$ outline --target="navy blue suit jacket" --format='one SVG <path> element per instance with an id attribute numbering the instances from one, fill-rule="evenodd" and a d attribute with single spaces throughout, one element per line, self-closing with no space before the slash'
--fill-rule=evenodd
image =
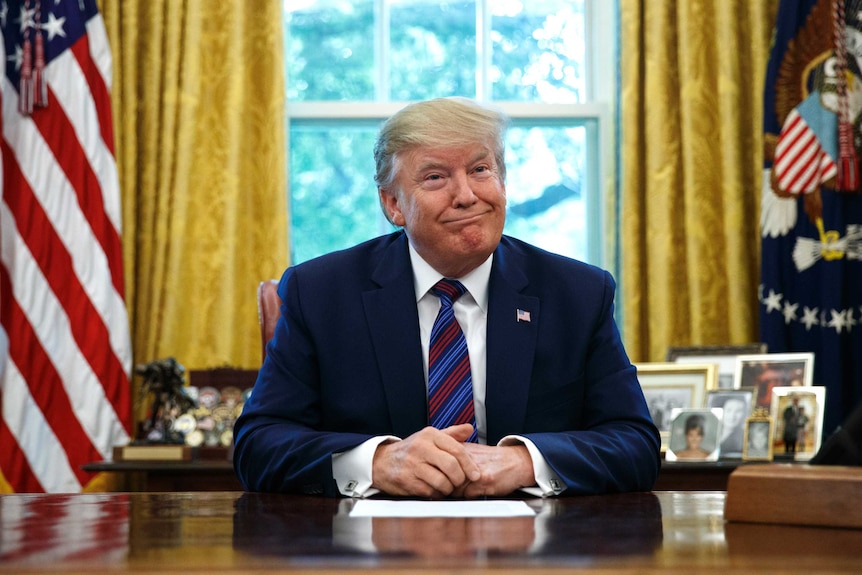
<path id="1" fill-rule="evenodd" d="M 235 426 L 234 466 L 245 488 L 254 491 L 339 494 L 332 474 L 331 455 L 354 447 L 375 435 L 392 434 L 404 438 L 428 425 L 425 383 L 414 282 L 405 233 L 398 232 L 287 269 L 279 285 L 283 311 L 252 394 Z M 584 494 L 651 489 L 660 467 L 660 440 L 649 414 L 635 371 L 624 350 L 613 317 L 614 282 L 608 273 L 587 264 L 552 254 L 504 235 L 495 252 L 489 284 L 486 393 L 487 439 L 491 446 L 507 435 L 519 434 L 531 439 L 567 487 L 565 494 Z M 517 321 L 517 310 L 529 311 L 530 321 Z"/>

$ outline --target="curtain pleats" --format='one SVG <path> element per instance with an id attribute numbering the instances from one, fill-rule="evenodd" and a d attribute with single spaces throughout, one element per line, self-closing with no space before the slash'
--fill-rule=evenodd
<path id="1" fill-rule="evenodd" d="M 685 0 L 620 0 L 621 76 L 621 191 L 619 224 L 621 241 L 623 330 L 630 355 L 634 361 L 663 361 L 669 346 L 739 344 L 757 340 L 757 287 L 759 279 L 759 206 L 762 166 L 762 105 L 763 81 L 778 0 Z"/>
<path id="2" fill-rule="evenodd" d="M 187 370 L 226 366 L 255 369 L 260 363 L 260 344 L 255 293 L 260 280 L 279 277 L 288 263 L 284 67 L 281 2 L 139 0 L 102 0 L 101 6 L 112 47 L 114 63 L 113 105 L 124 222 L 123 234 L 127 295 L 136 364 L 173 355 Z"/>

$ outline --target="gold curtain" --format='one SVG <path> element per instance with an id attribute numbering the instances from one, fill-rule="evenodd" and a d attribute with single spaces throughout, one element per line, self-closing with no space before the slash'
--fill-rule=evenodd
<path id="1" fill-rule="evenodd" d="M 634 361 L 663 361 L 669 345 L 737 344 L 758 341 L 759 211 L 762 165 L 762 98 L 764 77 L 778 0 L 620 0 L 621 78 L 621 242 L 623 327 L 627 348 Z"/>
<path id="2" fill-rule="evenodd" d="M 222 366 L 257 368 L 261 356 L 255 292 L 259 281 L 279 276 L 288 263 L 284 71 L 281 2 L 238 0 L 100 0 L 115 63 L 112 92 L 118 168 L 122 198 L 126 293 L 136 363 L 173 356 L 188 370 Z"/>

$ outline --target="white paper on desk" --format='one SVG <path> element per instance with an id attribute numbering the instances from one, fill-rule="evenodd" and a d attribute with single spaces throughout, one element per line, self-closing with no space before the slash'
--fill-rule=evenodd
<path id="1" fill-rule="evenodd" d="M 364 499 L 356 501 L 349 514 L 350 517 L 499 517 L 534 516 L 535 512 L 523 501 L 509 500 L 482 500 L 450 501 L 436 500 L 432 501 L 422 500 L 381 500 Z"/>

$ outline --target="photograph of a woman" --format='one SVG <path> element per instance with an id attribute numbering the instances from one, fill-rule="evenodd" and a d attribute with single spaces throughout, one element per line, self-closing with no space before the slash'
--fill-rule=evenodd
<path id="1" fill-rule="evenodd" d="M 718 441 L 721 425 L 721 408 L 713 409 L 690 409 L 674 410 L 672 417 L 670 446 L 666 455 L 667 460 L 688 461 L 716 461 L 719 453 Z"/>

